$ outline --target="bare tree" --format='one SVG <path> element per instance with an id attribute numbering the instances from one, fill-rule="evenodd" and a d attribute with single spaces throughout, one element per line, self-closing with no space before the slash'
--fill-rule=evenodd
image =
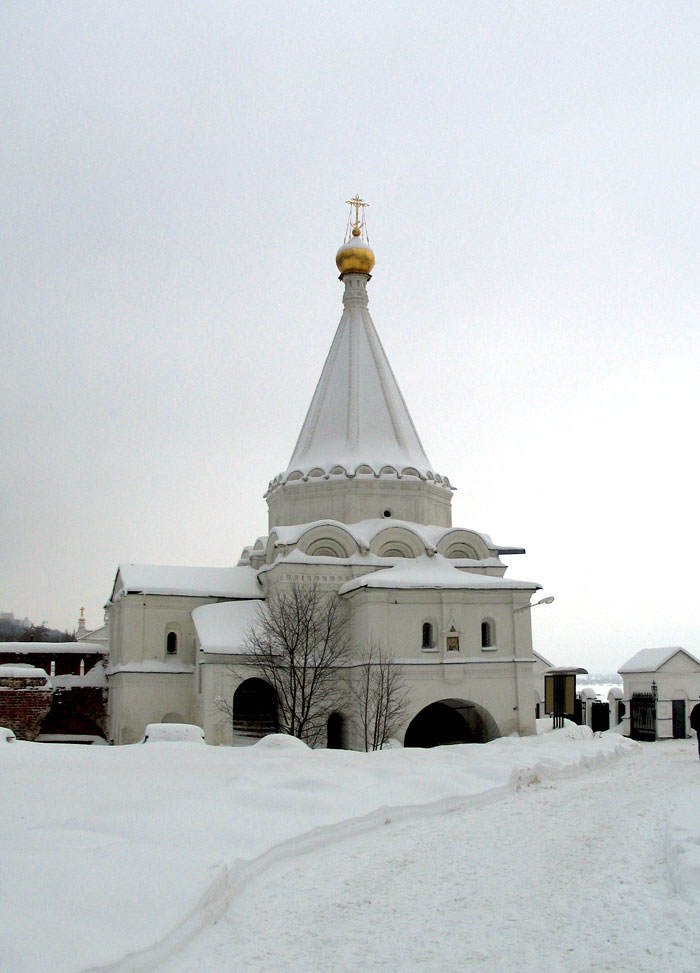
<path id="1" fill-rule="evenodd" d="M 342 698 L 342 672 L 348 661 L 350 652 L 347 607 L 335 592 L 326 592 L 314 584 L 299 584 L 274 592 L 261 607 L 258 620 L 245 636 L 245 674 L 262 678 L 275 689 L 278 707 L 278 724 L 280 731 L 297 737 L 312 745 L 318 742 L 325 731 L 328 717 Z"/>
<path id="2" fill-rule="evenodd" d="M 372 642 L 368 646 L 360 663 L 354 667 L 353 677 L 350 683 L 350 692 L 355 704 L 357 720 L 365 751 L 380 749 L 397 731 L 409 702 L 409 692 L 406 686 L 402 668 L 380 644 Z"/>

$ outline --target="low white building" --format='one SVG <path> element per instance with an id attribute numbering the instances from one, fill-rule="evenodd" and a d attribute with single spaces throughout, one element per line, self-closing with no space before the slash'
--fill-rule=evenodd
<path id="1" fill-rule="evenodd" d="M 635 710 L 642 712 L 650 697 L 655 697 L 655 734 L 657 738 L 684 738 L 690 734 L 689 718 L 691 710 L 700 698 L 700 661 L 686 649 L 678 646 L 642 649 L 633 656 L 618 670 L 623 680 L 622 700 L 624 704 L 623 734 L 635 736 L 639 734 L 635 725 Z"/>
<path id="2" fill-rule="evenodd" d="M 416 431 L 369 314 L 367 292 L 374 256 L 363 236 L 357 208 L 352 234 L 338 252 L 336 261 L 344 287 L 343 313 L 288 467 L 272 479 L 267 490 L 268 532 L 245 549 L 236 567 L 218 569 L 120 565 L 109 603 L 111 737 L 117 744 L 140 740 L 147 722 L 195 722 L 203 725 L 208 743 L 236 743 L 247 725 L 259 732 L 274 727 L 274 697 L 258 678 L 245 678 L 245 638 L 263 603 L 273 592 L 311 581 L 339 595 L 349 608 L 352 642 L 358 657 L 369 644 L 381 645 L 402 669 L 411 698 L 398 736 L 409 746 L 458 740 L 485 741 L 506 733 L 534 733 L 536 701 L 529 604 L 539 584 L 507 578 L 503 556 L 524 553 L 522 548 L 500 545 L 480 530 L 451 527 L 452 484 L 432 467 Z M 359 745 L 350 701 L 329 716 L 336 745 Z"/>

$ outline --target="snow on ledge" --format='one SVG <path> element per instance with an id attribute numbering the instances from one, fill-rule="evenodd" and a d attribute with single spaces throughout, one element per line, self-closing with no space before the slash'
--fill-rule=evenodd
<path id="1" fill-rule="evenodd" d="M 438 554 L 431 556 L 423 555 L 415 559 L 403 559 L 404 563 L 350 580 L 339 588 L 339 594 L 343 595 L 360 588 L 417 589 L 474 589 L 519 590 L 533 591 L 542 588 L 538 583 L 505 579 L 463 571 L 455 567 L 450 560 Z"/>
<path id="2" fill-rule="evenodd" d="M 107 669 L 108 676 L 120 673 L 139 673 L 184 674 L 191 674 L 194 670 L 194 665 L 175 661 L 153 660 L 143 660 L 145 661 L 128 663 L 112 666 Z"/>

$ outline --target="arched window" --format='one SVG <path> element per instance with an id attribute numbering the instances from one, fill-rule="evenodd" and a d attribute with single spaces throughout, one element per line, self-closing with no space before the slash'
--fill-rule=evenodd
<path id="1" fill-rule="evenodd" d="M 167 634 L 166 641 L 166 651 L 168 655 L 173 655 L 177 654 L 177 634 L 171 631 Z"/>
<path id="2" fill-rule="evenodd" d="M 494 623 L 490 620 L 484 620 L 481 624 L 481 642 L 482 648 L 489 648 L 495 646 L 495 628 Z"/>
<path id="3" fill-rule="evenodd" d="M 424 622 L 422 626 L 422 648 L 428 648 L 432 647 L 434 643 L 433 638 L 433 625 L 429 622 Z"/>

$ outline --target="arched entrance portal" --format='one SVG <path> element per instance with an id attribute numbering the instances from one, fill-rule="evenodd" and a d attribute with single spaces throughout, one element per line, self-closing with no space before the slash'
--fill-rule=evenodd
<path id="1" fill-rule="evenodd" d="M 404 741 L 404 747 L 421 747 L 425 748 L 456 743 L 484 743 L 499 736 L 498 727 L 490 713 L 482 707 L 467 700 L 455 699 L 445 699 L 426 706 L 416 715 L 407 728 Z"/>
<path id="2" fill-rule="evenodd" d="M 241 683 L 236 690 L 233 697 L 233 716 L 232 720 L 234 744 L 252 743 L 268 734 L 277 732 L 277 698 L 274 688 L 262 679 L 250 678 Z"/>

